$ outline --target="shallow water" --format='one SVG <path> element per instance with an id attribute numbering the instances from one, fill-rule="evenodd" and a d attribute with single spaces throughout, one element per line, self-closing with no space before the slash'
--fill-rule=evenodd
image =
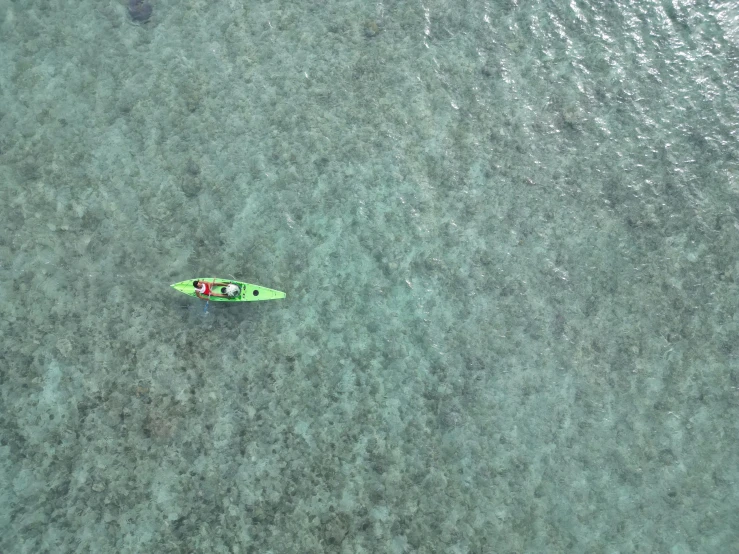
<path id="1" fill-rule="evenodd" d="M 155 2 L 147 23 L 133 23 L 126 3 L 0 2 L 0 392 L 0 552 L 471 552 L 730 552 L 738 549 L 739 289 L 739 150 L 739 9 L 725 2 L 459 2 Z M 201 275 L 230 277 L 286 291 L 286 300 L 209 308 L 171 289 L 168 284 Z"/>

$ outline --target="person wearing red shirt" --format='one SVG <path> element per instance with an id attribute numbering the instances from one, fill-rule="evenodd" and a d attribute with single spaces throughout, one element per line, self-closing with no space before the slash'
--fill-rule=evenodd
<path id="1" fill-rule="evenodd" d="M 216 282 L 215 280 L 211 282 L 203 281 L 194 281 L 193 285 L 197 297 L 207 301 L 210 297 L 235 298 L 240 292 L 238 286 L 232 283 L 220 282 Z M 212 290 L 216 287 L 223 287 L 219 293 Z"/>

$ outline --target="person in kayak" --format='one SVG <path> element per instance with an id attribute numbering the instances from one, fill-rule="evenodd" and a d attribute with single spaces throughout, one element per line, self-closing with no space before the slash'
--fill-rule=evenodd
<path id="1" fill-rule="evenodd" d="M 194 281 L 193 286 L 197 297 L 207 301 L 210 297 L 235 298 L 240 294 L 240 288 L 233 283 L 220 282 Z M 212 289 L 216 287 L 221 287 L 220 292 L 216 292 Z"/>

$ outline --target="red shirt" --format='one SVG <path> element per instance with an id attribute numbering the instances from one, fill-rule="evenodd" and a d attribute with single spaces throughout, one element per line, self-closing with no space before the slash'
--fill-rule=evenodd
<path id="1" fill-rule="evenodd" d="M 206 296 L 210 296 L 211 294 L 211 289 L 209 284 L 201 281 L 198 288 L 196 288 L 196 292 L 197 290 L 201 295 Z M 204 289 L 201 293 L 201 290 L 204 285 Z"/>

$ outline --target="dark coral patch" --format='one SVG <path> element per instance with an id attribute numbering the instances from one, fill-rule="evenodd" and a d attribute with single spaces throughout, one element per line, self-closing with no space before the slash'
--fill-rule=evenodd
<path id="1" fill-rule="evenodd" d="M 153 9 L 151 4 L 145 0 L 129 0 L 128 5 L 128 10 L 131 17 L 134 21 L 142 23 L 148 21 L 152 14 Z"/>

